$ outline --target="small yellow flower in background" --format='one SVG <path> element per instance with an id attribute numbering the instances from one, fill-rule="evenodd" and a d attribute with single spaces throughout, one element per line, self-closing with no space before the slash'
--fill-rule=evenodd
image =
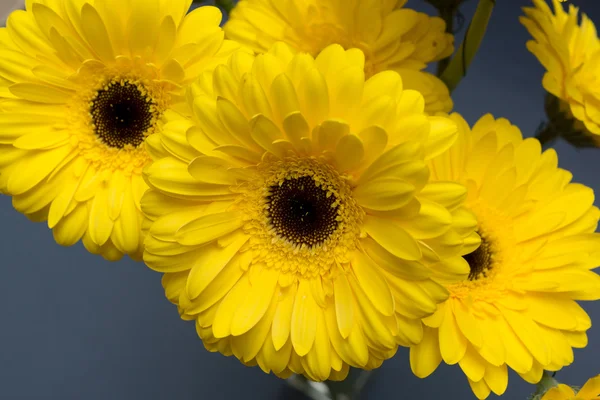
<path id="1" fill-rule="evenodd" d="M 578 8 L 570 4 L 567 14 L 558 0 L 553 0 L 554 14 L 544 0 L 534 0 L 534 8 L 524 8 L 525 15 L 519 19 L 535 40 L 527 42 L 527 47 L 547 70 L 542 81 L 544 88 L 562 101 L 561 107 L 580 123 L 574 127 L 593 135 L 600 135 L 600 50 L 600 44 L 594 24 L 584 13 L 578 26 Z"/>
<path id="2" fill-rule="evenodd" d="M 144 146 L 145 139 L 158 130 L 162 114 L 184 103 L 182 86 L 229 55 L 239 45 L 223 40 L 224 33 L 219 27 L 222 13 L 215 7 L 201 7 L 186 16 L 191 0 L 95 0 L 27 0 L 26 11 L 15 11 L 9 17 L 6 28 L 0 28 L 0 191 L 13 197 L 13 206 L 34 221 L 47 221 L 60 245 L 72 245 L 81 239 L 88 251 L 116 261 L 125 253 L 140 259 L 142 249 L 140 198 L 147 187 L 141 175 L 142 168 L 151 160 Z"/>
<path id="3" fill-rule="evenodd" d="M 574 300 L 596 300 L 600 298 L 600 276 L 590 270 L 599 264 L 600 235 L 595 233 L 600 213 L 594 205 L 593 190 L 581 184 L 571 183 L 572 174 L 557 167 L 557 153 L 552 149 L 541 153 L 541 146 L 535 138 L 523 139 L 520 130 L 504 119 L 495 119 L 490 115 L 483 116 L 471 130 L 463 119 L 454 113 L 461 134 L 449 151 L 430 161 L 431 180 L 454 181 L 465 184 L 469 190 L 466 205 L 477 217 L 482 243 L 477 250 L 466 256 L 471 271 L 468 280 L 446 286 L 450 293 L 449 299 L 439 306 L 435 314 L 424 319 L 424 337 L 421 343 L 411 348 L 410 359 L 412 370 L 418 377 L 426 377 L 434 371 L 442 360 L 448 364 L 458 364 L 466 375 L 473 391 L 479 399 L 485 399 L 492 391 L 498 395 L 504 394 L 508 381 L 507 367 L 512 368 L 531 384 L 541 380 L 543 370 L 555 371 L 573 362 L 573 348 L 585 347 L 587 343 L 586 331 L 591 327 L 590 317 Z"/>
<path id="4" fill-rule="evenodd" d="M 447 149 L 456 138 L 456 124 L 448 117 L 426 116 L 422 94 L 404 89 L 398 73 L 387 71 L 364 80 L 364 53 L 332 44 L 315 59 L 305 53 L 294 54 L 288 46 L 279 42 L 267 53 L 256 57 L 240 52 L 193 85 L 188 96 L 195 114 L 192 121 L 170 114 L 162 132 L 147 139 L 155 162 L 144 170 L 151 188 L 142 199 L 142 209 L 150 220 L 144 258 L 149 267 L 165 274 L 162 281 L 168 298 L 178 306 L 182 319 L 195 320 L 198 334 L 208 350 L 235 356 L 247 365 L 256 365 L 283 378 L 295 372 L 316 381 L 345 379 L 350 366 L 373 369 L 395 354 L 398 345 L 410 346 L 422 340 L 421 317 L 431 314 L 449 293 L 438 281 L 454 281 L 465 278 L 470 269 L 461 255 L 469 253 L 479 245 L 474 216 L 461 207 L 467 190 L 460 184 L 444 182 L 430 184 L 426 161 Z"/>
<path id="5" fill-rule="evenodd" d="M 384 70 L 395 70 L 402 76 L 405 88 L 419 90 L 425 96 L 427 112 L 450 111 L 453 105 L 447 87 L 437 77 L 422 70 L 431 62 L 450 56 L 453 51 L 453 36 L 445 32 L 445 24 L 442 19 L 404 8 L 405 0 L 293 0 L 286 1 L 266 0 L 241 0 L 233 10 L 224 28 L 229 38 L 236 40 L 258 52 L 266 52 L 274 42 L 283 41 L 297 49 L 315 56 L 328 45 L 337 43 L 346 49 L 359 48 L 366 54 L 365 71 L 367 77 Z"/>
<path id="6" fill-rule="evenodd" d="M 600 399 L 600 375 L 589 379 L 581 389 L 576 394 L 573 389 L 567 385 L 561 384 L 548 390 L 540 400 L 596 400 Z"/>

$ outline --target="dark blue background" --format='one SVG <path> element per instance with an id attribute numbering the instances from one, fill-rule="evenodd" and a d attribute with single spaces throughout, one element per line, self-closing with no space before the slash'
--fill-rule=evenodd
<path id="1" fill-rule="evenodd" d="M 44 224 L 34 224 L 12 209 L 10 198 L 2 196 L 0 200 L 0 273 L 0 400 L 24 399 L 149 400 L 168 399 L 189 400 L 212 399 L 287 399 L 293 394 L 282 381 L 255 368 L 246 368 L 235 359 L 207 352 L 197 337 L 193 324 L 179 320 L 175 307 L 165 299 L 158 274 L 128 259 L 115 263 L 104 262 L 100 257 L 88 254 L 80 244 L 71 248 L 61 248 L 54 243 L 51 233 Z M 487 111 L 508 118 L 520 127 L 526 136 L 531 136 L 544 117 L 541 81 L 543 69 L 524 46 L 529 37 L 518 21 L 521 6 L 531 4 L 521 0 L 500 0 L 496 6 L 486 38 L 466 78 L 454 93 L 455 107 L 471 124 Z M 474 398 L 459 366 L 442 366 L 429 378 L 423 381 L 410 373 L 407 350 L 401 348 L 395 358 L 384 363 L 365 388 L 363 399 L 437 398 L 464 399 Z M 576 150 L 564 143 L 557 143 L 560 165 L 573 172 L 576 180 L 600 191 L 600 178 L 598 174 L 600 150 Z M 575 363 L 557 375 L 560 380 L 581 385 L 588 377 L 600 373 L 600 330 L 594 326 L 589 332 L 589 346 L 583 350 L 576 350 Z M 534 388 L 523 381 L 515 374 L 511 374 L 506 399 L 525 399 Z M 593 20 L 600 21 L 600 0 L 574 0 Z M 583 304 L 596 324 L 600 319 L 600 302 Z M 477 0 L 469 0 L 462 9 L 467 18 L 474 12 Z M 433 10 L 421 1 L 412 0 L 409 6 L 428 12 Z"/>

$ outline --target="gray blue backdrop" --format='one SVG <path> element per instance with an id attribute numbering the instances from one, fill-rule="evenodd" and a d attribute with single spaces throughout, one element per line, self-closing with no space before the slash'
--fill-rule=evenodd
<path id="1" fill-rule="evenodd" d="M 143 400 L 173 399 L 182 400 L 220 399 L 277 399 L 300 398 L 280 380 L 255 368 L 246 368 L 235 359 L 207 352 L 196 335 L 193 323 L 181 321 L 174 306 L 164 298 L 159 275 L 139 263 L 126 259 L 118 263 L 110 263 L 87 253 L 81 244 L 71 248 L 61 248 L 54 243 L 51 233 L 44 224 L 34 224 L 12 209 L 10 198 L 1 196 L 0 205 L 0 400 L 34 399 Z M 518 21 L 521 6 L 531 4 L 523 0 L 500 0 L 497 5 L 483 45 L 466 77 L 454 94 L 455 108 L 472 124 L 485 113 L 506 117 L 519 126 L 526 136 L 531 136 L 544 117 L 541 81 L 543 69 L 525 47 L 529 35 Z M 400 349 L 397 355 L 378 370 L 365 389 L 363 399 L 467 399 L 474 398 L 460 368 L 442 365 L 429 379 L 423 380 L 413 377 L 408 362 L 408 350 Z M 557 374 L 560 380 L 581 385 L 588 377 L 600 373 L 600 302 L 583 304 L 595 323 L 589 333 L 589 347 L 575 352 L 575 363 Z M 576 150 L 560 141 L 556 146 L 561 167 L 571 170 L 577 180 L 600 191 L 600 150 Z M 525 399 L 533 388 L 512 373 L 505 399 Z M 600 0 L 572 0 L 596 22 L 600 24 Z M 473 14 L 477 0 L 469 0 L 462 9 L 467 19 Z M 432 13 L 432 9 L 419 0 L 412 0 L 408 6 Z"/>

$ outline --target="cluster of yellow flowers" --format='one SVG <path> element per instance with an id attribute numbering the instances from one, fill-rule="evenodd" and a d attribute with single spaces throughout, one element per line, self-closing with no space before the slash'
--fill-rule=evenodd
<path id="1" fill-rule="evenodd" d="M 240 0 L 222 30 L 220 10 L 209 5 L 189 11 L 192 0 L 26 0 L 26 10 L 13 12 L 0 32 L 0 192 L 12 196 L 14 207 L 33 221 L 46 221 L 58 244 L 69 246 L 81 241 L 90 252 L 115 261 L 127 254 L 162 274 L 166 297 L 177 306 L 182 319 L 193 321 L 205 347 L 284 378 L 299 373 L 314 381 L 345 379 L 350 367 L 376 369 L 401 346 L 410 347 L 410 364 L 415 375 L 425 378 L 442 362 L 459 365 L 478 399 L 506 392 L 509 367 L 531 384 L 540 381 L 544 370 L 557 371 L 573 362 L 573 348 L 586 347 L 591 320 L 576 301 L 600 299 L 600 276 L 592 270 L 600 264 L 600 235 L 595 233 L 600 215 L 590 188 L 572 181 L 572 174 L 557 166 L 557 153 L 528 138 L 506 119 L 485 115 L 472 128 L 456 113 L 446 84 L 424 69 L 428 64 L 451 55 L 455 47 L 442 19 L 407 9 L 403 0 Z M 522 21 L 535 39 L 527 45 L 548 70 L 543 82 L 590 134 L 600 134 L 600 44 L 593 25 L 585 16 L 579 27 L 574 5 L 566 14 L 558 0 L 554 0 L 554 13 L 543 0 L 536 0 Z M 556 387 L 544 399 L 574 398 L 571 388 Z M 581 391 L 598 399 L 598 378 Z"/>

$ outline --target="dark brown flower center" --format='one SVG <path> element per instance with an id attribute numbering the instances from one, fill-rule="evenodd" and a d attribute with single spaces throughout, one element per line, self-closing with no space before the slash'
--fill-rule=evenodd
<path id="1" fill-rule="evenodd" d="M 468 279 L 471 280 L 476 280 L 486 276 L 492 267 L 492 259 L 493 251 L 492 253 L 491 243 L 482 236 L 481 239 L 481 245 L 477 249 L 463 257 L 468 263 L 470 267 L 470 273 Z"/>
<path id="2" fill-rule="evenodd" d="M 269 195 L 267 199 L 267 215 L 271 224 L 279 236 L 296 245 L 305 245 L 309 247 L 321 244 L 335 232 L 339 224 L 337 198 L 318 185 L 309 175 L 297 178 L 285 179 L 282 184 L 271 186 Z"/>
<path id="3" fill-rule="evenodd" d="M 143 143 L 147 131 L 153 126 L 155 119 L 155 105 L 151 98 L 141 90 L 138 85 L 127 81 L 114 81 L 98 91 L 91 103 L 90 112 L 96 135 L 108 146 L 119 148 L 129 145 L 136 147 Z"/>

